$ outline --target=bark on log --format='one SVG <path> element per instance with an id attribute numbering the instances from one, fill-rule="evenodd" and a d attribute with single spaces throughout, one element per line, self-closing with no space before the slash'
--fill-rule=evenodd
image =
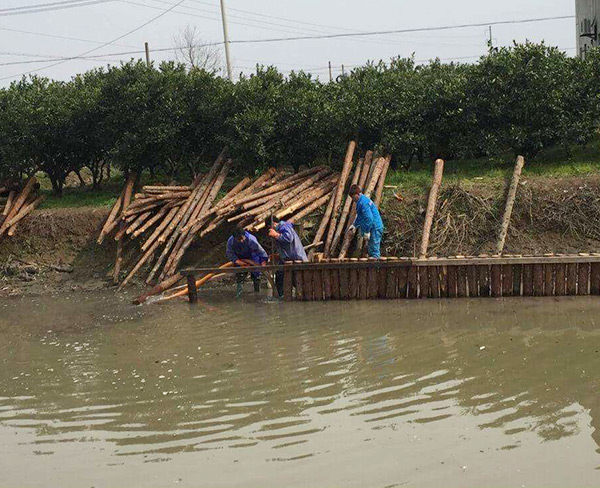
<path id="1" fill-rule="evenodd" d="M 7 221 L 7 227 L 12 227 L 20 221 L 37 207 L 45 200 L 45 196 L 39 196 L 34 200 L 30 203 L 23 207 L 21 209 L 11 220 Z"/>
<path id="2" fill-rule="evenodd" d="M 335 198 L 331 220 L 326 239 L 325 238 L 324 257 L 327 258 L 330 256 L 330 250 L 340 213 L 340 209 L 347 180 L 350 174 L 353 164 L 352 160 L 356 145 L 356 141 L 351 141 L 348 146 L 347 150 L 341 175 L 339 179 L 335 194 Z"/>
<path id="3" fill-rule="evenodd" d="M 9 210 L 5 220 L 0 227 L 0 236 L 10 227 L 6 224 L 15 216 L 16 216 L 21 208 L 25 203 L 29 195 L 34 188 L 37 181 L 36 177 L 31 177 L 27 182 L 24 187 L 22 191 L 16 199 Z"/>
<path id="4" fill-rule="evenodd" d="M 516 197 L 519 181 L 525 161 L 522 156 L 518 156 L 515 165 L 511 182 L 509 189 L 502 223 L 496 249 L 496 253 L 500 255 L 503 253 L 504 248 L 512 213 Z"/>
<path id="5" fill-rule="evenodd" d="M 333 206 L 335 202 L 335 194 L 331 193 L 327 207 L 316 233 L 312 245 L 322 241 L 323 236 L 326 230 L 328 224 L 330 220 L 331 214 L 333 210 Z M 308 257 L 310 261 L 314 254 L 315 250 L 314 249 L 310 251 Z"/>
<path id="6" fill-rule="evenodd" d="M 346 229 L 346 223 L 353 204 L 354 203 L 350 195 L 346 195 L 346 199 L 342 210 L 338 225 L 333 238 L 330 249 L 330 254 L 335 254 L 341 237 Z M 357 185 L 359 180 L 362 169 L 364 165 L 364 160 L 362 157 L 358 162 L 352 178 L 351 185 Z"/>
<path id="7" fill-rule="evenodd" d="M 422 259 L 426 257 L 429 244 L 430 234 L 432 224 L 439 190 L 442 180 L 443 174 L 444 162 L 441 158 L 435 162 L 435 166 L 432 184 L 429 195 L 427 210 L 423 229 L 423 233 L 420 251 L 420 258 Z"/>

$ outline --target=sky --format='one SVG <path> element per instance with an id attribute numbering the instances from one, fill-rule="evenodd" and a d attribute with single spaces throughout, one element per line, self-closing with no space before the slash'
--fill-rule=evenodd
<path id="1" fill-rule="evenodd" d="M 276 66 L 283 72 L 302 69 L 324 79 L 328 78 L 328 62 L 332 63 L 334 76 L 340 74 L 343 66 L 347 70 L 371 60 L 388 60 L 393 57 L 413 55 L 419 63 L 438 57 L 446 61 L 473 62 L 486 51 L 490 28 L 484 26 L 443 30 L 435 28 L 465 24 L 575 15 L 575 0 L 230 0 L 226 1 L 234 76 L 253 71 L 257 63 Z M 187 26 L 195 27 L 204 42 L 219 42 L 223 40 L 219 0 L 84 0 L 0 0 L 0 86 L 6 86 L 28 72 L 63 80 L 92 68 L 143 57 L 144 41 L 149 43 L 152 61 L 175 60 L 174 37 Z M 494 46 L 510 45 L 513 41 L 542 41 L 565 50 L 570 56 L 575 54 L 576 39 L 575 18 L 531 23 L 499 25 L 491 27 Z M 235 43 L 250 40 L 410 29 L 425 28 L 423 32 L 259 43 Z M 37 12 L 14 10 L 33 5 L 47 5 L 36 9 L 71 7 Z M 61 58 L 83 56 L 99 55 L 92 59 L 56 60 Z M 117 54 L 132 51 L 141 51 L 133 54 Z M 73 7 L 78 2 L 87 4 Z"/>

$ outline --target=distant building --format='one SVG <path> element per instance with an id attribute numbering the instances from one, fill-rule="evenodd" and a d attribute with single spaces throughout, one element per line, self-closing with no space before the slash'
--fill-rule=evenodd
<path id="1" fill-rule="evenodd" d="M 599 46 L 598 25 L 600 22 L 600 0 L 576 0 L 577 34 L 577 48 L 579 56 L 584 57 L 586 53 L 590 48 Z"/>

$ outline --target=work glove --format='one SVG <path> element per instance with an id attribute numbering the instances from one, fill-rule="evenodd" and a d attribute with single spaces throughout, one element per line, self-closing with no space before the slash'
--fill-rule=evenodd
<path id="1" fill-rule="evenodd" d="M 356 231 L 356 227 L 353 225 L 351 225 L 348 230 L 348 232 L 352 232 Z"/>
<path id="2" fill-rule="evenodd" d="M 364 239 L 366 240 L 370 240 L 371 234 L 372 233 L 365 233 L 363 236 Z"/>

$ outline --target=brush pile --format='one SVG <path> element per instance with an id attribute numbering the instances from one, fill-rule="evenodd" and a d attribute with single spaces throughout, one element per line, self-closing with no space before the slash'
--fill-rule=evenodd
<path id="1" fill-rule="evenodd" d="M 353 157 L 356 148 L 356 144 L 353 140 L 348 147 L 341 175 L 337 182 L 336 190 L 331 196 L 324 216 L 314 237 L 311 254 L 313 259 L 337 257 L 346 258 L 352 249 L 356 257 L 362 257 L 366 250 L 366 244 L 360 236 L 357 237 L 355 231 L 350 229 L 356 217 L 356 206 L 347 192 L 350 185 L 356 184 L 360 186 L 366 196 L 371 198 L 375 191 L 374 202 L 379 208 L 382 198 L 385 181 L 391 160 L 391 156 L 375 158 L 373 151 L 367 151 L 364 158 L 360 158 L 354 168 Z M 323 252 L 315 255 L 314 250 L 322 240 L 324 245 Z M 350 181 L 349 180 L 353 168 L 354 172 Z"/>
<path id="2" fill-rule="evenodd" d="M 141 193 L 133 194 L 136 176 L 130 175 L 99 236 L 98 243 L 102 243 L 105 237 L 113 233 L 118 245 L 113 277 L 115 282 L 119 282 L 125 241 L 129 242 L 140 238 L 140 256 L 120 284 L 120 288 L 126 285 L 143 266 L 154 263 L 145 283 L 160 283 L 144 295 L 149 296 L 165 291 L 173 286 L 183 277 L 176 271 L 186 251 L 195 240 L 203 237 L 225 224 L 238 225 L 250 231 L 259 231 L 265 227 L 265 220 L 272 215 L 297 223 L 322 207 L 331 199 L 331 192 L 337 186 L 340 176 L 323 167 L 315 167 L 292 175 L 274 168 L 269 169 L 253 181 L 248 177 L 244 178 L 219 201 L 214 203 L 232 165 L 224 150 L 206 176 L 197 178 L 190 186 L 144 186 Z"/>
<path id="3" fill-rule="evenodd" d="M 22 189 L 19 189 L 19 185 L 9 184 L 0 188 L 0 195 L 4 201 L 4 208 L 0 220 L 0 238 L 6 234 L 12 237 L 15 233 L 18 226 L 21 221 L 43 202 L 45 196 L 38 196 L 39 185 L 35 177 L 31 177 L 26 183 Z"/>

